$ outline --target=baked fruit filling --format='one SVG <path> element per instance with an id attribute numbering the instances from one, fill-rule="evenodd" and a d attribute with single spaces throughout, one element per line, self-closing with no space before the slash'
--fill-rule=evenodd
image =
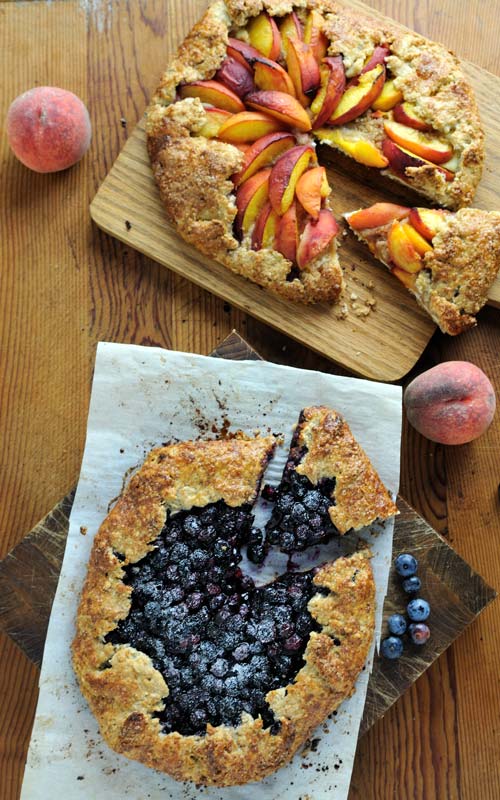
<path id="1" fill-rule="evenodd" d="M 414 106 L 405 99 L 391 70 L 391 48 L 387 45 L 376 46 L 359 73 L 353 77 L 347 76 L 342 53 L 329 54 L 330 44 L 324 32 L 325 20 L 315 9 L 274 18 L 263 12 L 229 37 L 225 58 L 213 78 L 179 85 L 177 98 L 196 97 L 202 102 L 207 116 L 200 135 L 234 145 L 244 152 L 242 168 L 233 175 L 237 210 L 233 233 L 239 241 L 249 241 L 252 249 L 272 248 L 283 254 L 299 271 L 330 246 L 339 230 L 328 204 L 330 190 L 324 168 L 318 165 L 313 137 L 340 150 L 366 166 L 387 170 L 395 177 L 406 180 L 406 168 L 428 166 L 439 171 L 447 181 L 453 181 L 460 162 L 450 141 L 419 116 Z"/>
<path id="2" fill-rule="evenodd" d="M 72 661 L 80 684 L 107 742 L 118 752 L 180 779 L 206 785 L 226 786 L 260 780 L 287 762 L 325 718 L 350 696 L 367 657 L 374 630 L 375 588 L 368 547 L 361 539 L 357 550 L 302 573 L 288 572 L 270 583 L 259 587 L 240 567 L 242 547 L 264 552 L 267 546 L 253 526 L 253 510 L 265 470 L 278 442 L 271 436 L 249 438 L 241 433 L 233 438 L 182 442 L 152 450 L 101 525 L 93 546 L 76 622 Z M 282 488 L 284 497 L 292 482 L 291 464 L 303 487 L 323 485 L 323 479 L 335 474 L 336 504 L 327 510 L 339 534 L 398 513 L 388 493 L 339 413 L 321 406 L 302 410 Z M 313 505 L 321 493 L 314 489 L 301 496 L 302 506 Z"/>
<path id="3" fill-rule="evenodd" d="M 408 288 L 414 288 L 418 273 L 425 268 L 425 254 L 433 252 L 432 240 L 446 225 L 446 217 L 451 213 L 443 210 L 420 208 L 411 208 L 389 203 L 377 203 L 370 207 L 346 215 L 346 219 L 352 230 L 360 235 L 369 247 L 371 252 L 388 266 L 391 272 Z"/>
<path id="4" fill-rule="evenodd" d="M 319 590 L 312 585 L 313 573 L 286 574 L 268 586 L 256 588 L 252 579 L 239 569 L 241 546 L 246 539 L 253 519 L 250 508 L 232 508 L 220 501 L 214 504 L 169 516 L 154 549 L 142 560 L 125 568 L 125 583 L 132 587 L 131 607 L 128 615 L 105 639 L 113 644 L 128 644 L 150 656 L 155 668 L 161 672 L 169 688 L 169 695 L 164 700 L 165 706 L 158 716 L 165 734 L 175 731 L 185 735 L 205 735 L 207 724 L 238 726 L 242 712 L 261 718 L 274 734 L 280 727 L 264 698 L 270 690 L 292 683 L 303 664 L 303 654 L 311 631 L 320 629 L 307 609 L 309 601 Z"/>
<path id="5" fill-rule="evenodd" d="M 476 324 L 475 315 L 487 301 L 488 294 L 500 268 L 500 213 L 474 209 L 462 209 L 455 213 L 446 210 L 401 206 L 389 203 L 377 203 L 372 206 L 344 215 L 351 229 L 361 241 L 365 242 L 374 256 L 387 266 L 391 273 L 398 278 L 446 334 L 457 335 Z"/>
<path id="6" fill-rule="evenodd" d="M 335 477 L 323 478 L 315 487 L 307 476 L 297 473 L 296 468 L 305 452 L 305 448 L 292 447 L 279 487 L 264 486 L 263 496 L 274 504 L 271 516 L 266 526 L 266 544 L 279 546 L 282 551 L 288 553 L 297 552 L 326 541 L 333 535 L 339 533 L 329 517 L 329 508 L 335 505 L 334 495 Z"/>

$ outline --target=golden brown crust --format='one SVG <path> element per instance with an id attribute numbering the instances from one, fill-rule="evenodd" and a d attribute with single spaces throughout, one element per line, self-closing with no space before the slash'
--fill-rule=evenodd
<path id="1" fill-rule="evenodd" d="M 442 172 L 431 166 L 407 169 L 404 183 L 439 204 L 453 209 L 468 205 L 472 200 L 481 176 L 484 157 L 484 136 L 477 106 L 472 90 L 463 73 L 458 59 L 442 45 L 431 41 L 413 32 L 404 30 L 387 20 L 382 21 L 362 15 L 339 2 L 334 2 L 324 30 L 331 41 L 329 54 L 342 53 L 348 77 L 357 76 L 376 45 L 388 44 L 392 54 L 387 60 L 396 88 L 401 90 L 406 100 L 414 105 L 416 113 L 436 131 L 444 135 L 459 157 L 459 165 L 454 181 L 447 182 Z M 346 131 L 362 130 L 365 137 L 379 147 L 383 120 L 370 127 L 365 116 L 344 126 Z M 394 173 L 387 171 L 386 176 L 394 180 L 400 180 Z"/>
<path id="2" fill-rule="evenodd" d="M 183 238 L 202 252 L 230 269 L 289 300 L 307 303 L 338 300 L 343 287 L 342 272 L 338 262 L 336 241 L 292 280 L 287 280 L 293 264 L 276 251 L 269 248 L 252 251 L 249 237 L 240 243 L 233 234 L 233 223 L 236 213 L 234 189 L 229 177 L 241 166 L 242 153 L 234 146 L 197 135 L 206 118 L 201 102 L 187 99 L 174 103 L 179 83 L 212 78 L 225 56 L 228 35 L 238 30 L 242 37 L 248 20 L 265 9 L 273 16 L 282 16 L 295 9 L 303 18 L 308 8 L 316 7 L 323 15 L 325 32 L 331 41 L 329 54 L 342 53 L 348 77 L 357 75 L 377 44 L 388 43 L 393 52 L 388 61 L 397 86 L 414 105 L 419 115 L 450 140 L 458 157 L 459 165 L 454 181 L 447 183 L 442 172 L 431 166 L 407 169 L 405 182 L 434 201 L 451 208 L 461 207 L 471 201 L 481 174 L 483 159 L 483 135 L 475 99 L 456 58 L 442 46 L 391 24 L 364 16 L 335 0 L 297 0 L 293 3 L 282 0 L 216 0 L 185 40 L 164 75 L 148 110 L 146 127 L 149 151 L 155 178 L 168 213 Z M 366 115 L 343 127 L 348 136 L 361 134 L 380 149 L 383 122 Z M 395 174 L 386 172 L 391 179 L 400 180 Z"/>
<path id="3" fill-rule="evenodd" d="M 384 520 L 398 513 L 397 508 L 365 453 L 353 436 L 347 422 L 336 411 L 323 407 L 311 407 L 303 410 L 296 435 L 296 442 L 299 447 L 307 447 L 307 452 L 295 470 L 300 474 L 306 475 L 315 486 L 323 478 L 335 478 L 335 487 L 332 494 L 335 504 L 329 508 L 330 518 L 341 534 L 372 524 L 378 519 Z"/>
<path id="4" fill-rule="evenodd" d="M 177 733 L 164 734 L 155 713 L 163 709 L 163 700 L 169 693 L 167 684 L 148 656 L 127 645 L 104 644 L 104 636 L 129 614 L 131 589 L 123 583 L 123 567 L 144 557 L 162 528 L 167 509 L 180 509 L 222 498 L 232 505 L 253 500 L 263 469 L 274 448 L 272 436 L 264 439 L 185 443 L 153 451 L 103 523 L 95 539 L 77 618 L 77 631 L 73 646 L 73 663 L 83 693 L 99 723 L 102 735 L 114 750 L 177 778 L 205 784 L 232 785 L 261 779 L 287 762 L 316 726 L 353 692 L 355 681 L 367 657 L 373 633 L 375 588 L 368 549 L 319 568 L 313 583 L 331 590 L 329 595 L 314 594 L 308 608 L 323 630 L 311 634 L 304 656 L 305 663 L 292 685 L 268 692 L 266 699 L 282 727 L 276 735 L 263 727 L 263 722 L 243 712 L 240 726 L 208 726 L 206 736 L 184 736 Z M 186 485 L 195 487 L 193 491 L 186 491 Z"/>
<path id="5" fill-rule="evenodd" d="M 433 250 L 425 255 L 423 268 L 417 275 L 414 287 L 408 289 L 444 332 L 453 336 L 459 334 L 478 324 L 475 316 L 486 303 L 489 291 L 500 269 L 500 213 L 468 208 L 455 212 L 443 212 L 444 226 L 432 240 Z M 387 266 L 391 268 L 386 242 L 389 225 L 367 231 L 354 231 L 360 240 L 369 241 L 375 256 Z"/>

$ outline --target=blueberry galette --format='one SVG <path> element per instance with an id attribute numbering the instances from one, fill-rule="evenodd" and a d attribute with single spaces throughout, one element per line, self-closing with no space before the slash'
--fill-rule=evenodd
<path id="1" fill-rule="evenodd" d="M 489 212 L 477 209 L 462 209 L 455 213 L 440 209 L 412 208 L 386 203 L 377 204 L 345 215 L 349 225 L 359 239 L 367 244 L 373 254 L 404 284 L 444 333 L 456 335 L 477 324 L 475 316 L 487 301 L 488 293 L 500 269 L 500 212 Z"/>
<path id="2" fill-rule="evenodd" d="M 374 585 L 369 552 L 364 544 L 354 553 L 306 572 L 285 574 L 260 588 L 240 569 L 241 548 L 251 540 L 254 506 L 265 468 L 275 449 L 274 437 L 240 438 L 228 440 L 186 442 L 153 450 L 102 524 L 94 543 L 77 618 L 77 632 L 73 645 L 73 663 L 83 693 L 99 723 L 104 738 L 114 750 L 177 778 L 207 785 L 233 785 L 261 779 L 287 762 L 319 723 L 354 691 L 355 681 L 366 660 L 374 629 Z M 360 486 L 368 474 L 368 494 L 352 490 L 350 526 L 355 527 L 368 519 L 371 496 L 371 520 L 389 514 L 389 501 L 378 502 L 384 486 L 373 483 L 371 471 L 346 431 L 347 447 L 334 463 L 336 479 L 328 478 L 329 510 L 338 530 L 346 527 L 331 512 L 344 503 L 347 479 Z M 316 453 L 307 437 L 304 432 L 300 465 L 317 494 L 321 496 L 326 465 L 312 466 Z M 335 530 L 320 512 L 325 537 Z M 332 412 L 331 436 L 338 436 L 337 415 Z M 315 410 L 304 410 L 303 420 Z"/>
<path id="3" fill-rule="evenodd" d="M 338 228 L 330 206 L 331 187 L 316 154 L 316 142 L 327 145 L 448 207 L 457 208 L 470 203 L 482 172 L 483 134 L 473 94 L 455 57 L 442 46 L 392 24 L 371 19 L 335 0 L 216 0 L 185 40 L 164 75 L 147 112 L 147 139 L 154 175 L 168 213 L 185 240 L 230 269 L 291 300 L 306 302 L 335 301 L 342 290 L 342 274 L 336 253 Z"/>

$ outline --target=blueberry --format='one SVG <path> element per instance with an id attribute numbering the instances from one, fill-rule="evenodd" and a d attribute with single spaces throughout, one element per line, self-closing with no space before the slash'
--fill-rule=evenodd
<path id="1" fill-rule="evenodd" d="M 395 636 L 391 636 L 384 639 L 381 644 L 381 653 L 383 657 L 389 659 L 393 660 L 397 659 L 402 655 L 403 649 L 403 643 L 401 639 Z"/>
<path id="2" fill-rule="evenodd" d="M 388 620 L 388 628 L 390 633 L 395 635 L 400 636 L 405 633 L 407 626 L 406 620 L 401 614 L 395 613 L 390 616 Z"/>
<path id="3" fill-rule="evenodd" d="M 405 592 L 409 594 L 413 594 L 419 591 L 421 587 L 421 579 L 414 575 L 405 579 L 402 583 L 402 587 Z"/>
<path id="4" fill-rule="evenodd" d="M 232 654 L 234 659 L 238 662 L 245 661 L 248 657 L 250 653 L 250 647 L 248 643 L 244 642 L 236 647 Z"/>
<path id="5" fill-rule="evenodd" d="M 427 619 L 430 613 L 430 606 L 428 602 L 420 598 L 415 598 L 408 603 L 407 608 L 407 612 L 410 619 L 415 622 L 421 622 Z"/>
<path id="6" fill-rule="evenodd" d="M 414 644 L 419 645 L 423 645 L 429 640 L 430 636 L 430 629 L 426 624 L 420 623 L 418 624 L 410 624 L 408 629 L 411 640 Z"/>
<path id="7" fill-rule="evenodd" d="M 410 554 L 401 554 L 396 557 L 394 564 L 397 573 L 405 578 L 413 575 L 417 572 L 418 563 L 414 556 Z"/>
<path id="8" fill-rule="evenodd" d="M 211 673 L 217 678 L 223 678 L 227 673 L 229 668 L 229 664 L 225 659 L 219 658 L 214 663 L 211 668 Z"/>
<path id="9" fill-rule="evenodd" d="M 289 651 L 293 651 L 298 650 L 301 646 L 303 641 L 298 635 L 294 634 L 284 642 L 284 646 L 285 650 Z"/>

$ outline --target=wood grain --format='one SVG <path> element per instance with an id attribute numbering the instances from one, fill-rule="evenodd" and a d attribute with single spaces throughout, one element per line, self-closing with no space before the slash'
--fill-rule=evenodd
<path id="1" fill-rule="evenodd" d="M 37 84 L 54 84 L 77 91 L 89 106 L 95 133 L 91 150 L 79 165 L 65 174 L 41 177 L 22 168 L 8 151 L 5 136 L 0 137 L 0 255 L 0 438 L 2 445 L 0 492 L 0 558 L 76 483 L 81 458 L 96 341 L 103 340 L 158 344 L 185 351 L 208 352 L 234 327 L 241 331 L 267 360 L 342 374 L 332 362 L 94 229 L 87 216 L 87 206 L 139 119 L 163 67 L 203 2 L 186 0 L 181 18 L 172 16 L 169 0 L 64 0 L 48 2 L 0 3 L 0 60 L 3 82 L 0 97 L 0 119 L 4 120 L 9 102 L 19 93 Z M 489 608 L 360 741 L 349 800 L 497 800 L 500 775 L 499 707 L 500 617 L 495 607 Z M 500 506 L 498 502 L 500 427 L 498 418 L 484 437 L 466 448 L 445 448 L 429 443 L 405 425 L 403 433 L 401 490 L 407 500 L 495 587 L 500 589 Z M 500 75 L 499 34 L 500 0 L 369 0 L 369 5 L 447 46 L 485 69 Z M 17 800 L 36 697 L 37 673 L 17 647 L 0 636 L 0 798 Z M 453 341 L 436 333 L 411 376 L 441 360 L 464 358 L 485 369 L 500 394 L 500 322 L 496 309 L 484 309 L 477 329 Z M 490 162 L 493 178 L 500 173 Z"/>

